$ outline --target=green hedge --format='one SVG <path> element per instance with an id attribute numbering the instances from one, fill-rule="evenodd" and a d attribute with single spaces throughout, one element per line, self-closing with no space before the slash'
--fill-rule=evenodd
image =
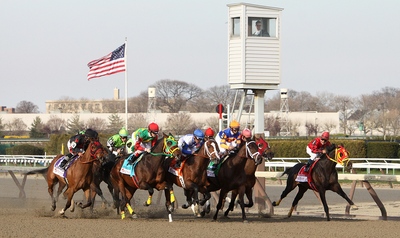
<path id="1" fill-rule="evenodd" d="M 6 149 L 6 154 L 9 155 L 44 155 L 44 148 L 39 147 L 27 144 L 20 144 L 22 145 L 17 145 Z"/>

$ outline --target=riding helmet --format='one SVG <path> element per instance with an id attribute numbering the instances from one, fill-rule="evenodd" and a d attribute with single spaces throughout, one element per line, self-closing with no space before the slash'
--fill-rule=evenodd
<path id="1" fill-rule="evenodd" d="M 206 129 L 205 132 L 205 136 L 209 137 L 213 137 L 215 133 L 212 128 L 210 128 L 210 127 Z"/>
<path id="2" fill-rule="evenodd" d="M 323 132 L 321 136 L 321 139 L 328 140 L 329 140 L 329 132 Z"/>
<path id="3" fill-rule="evenodd" d="M 98 138 L 98 133 L 95 131 L 89 128 L 89 130 L 88 128 L 85 132 L 85 136 L 89 138 L 95 139 Z"/>
<path id="4" fill-rule="evenodd" d="M 153 122 L 148 125 L 148 129 L 149 131 L 155 133 L 153 134 L 158 134 L 159 128 L 159 126 L 155 123 Z"/>
<path id="5" fill-rule="evenodd" d="M 250 129 L 246 128 L 244 129 L 243 129 L 242 133 L 243 137 L 247 138 L 251 138 L 252 137 L 252 133 Z"/>
<path id="6" fill-rule="evenodd" d="M 234 128 L 239 128 L 240 127 L 240 123 L 238 121 L 234 120 L 232 120 L 229 125 L 229 127 Z"/>
<path id="7" fill-rule="evenodd" d="M 124 128 L 123 128 L 119 131 L 119 135 L 122 137 L 127 137 L 128 135 L 128 131 Z"/>
<path id="8" fill-rule="evenodd" d="M 197 138 L 199 139 L 203 139 L 204 138 L 204 134 L 202 130 L 198 129 L 194 130 L 194 131 L 193 135 Z"/>

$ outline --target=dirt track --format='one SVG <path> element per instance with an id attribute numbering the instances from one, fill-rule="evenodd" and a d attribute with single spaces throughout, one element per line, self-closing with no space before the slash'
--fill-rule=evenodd
<path id="1" fill-rule="evenodd" d="M 202 237 L 206 236 L 219 237 L 255 237 L 259 236 L 276 237 L 317 237 L 324 236 L 331 237 L 338 236 L 359 237 L 397 237 L 400 230 L 399 221 L 365 220 L 343 219 L 335 218 L 328 222 L 322 216 L 314 217 L 294 216 L 288 219 L 279 209 L 273 217 L 260 217 L 255 213 L 248 213 L 249 223 L 243 223 L 237 209 L 230 215 L 230 219 L 221 218 L 222 214 L 217 222 L 212 222 L 211 214 L 203 218 L 194 218 L 190 210 L 177 209 L 173 216 L 175 222 L 169 223 L 163 205 L 153 205 L 147 208 L 141 205 L 145 198 L 145 193 L 138 193 L 137 199 L 134 208 L 139 215 L 139 219 L 131 219 L 121 220 L 112 208 L 102 208 L 100 203 L 96 203 L 94 215 L 87 210 L 77 209 L 74 213 L 66 212 L 67 218 L 62 218 L 55 212 L 50 212 L 50 200 L 47 193 L 46 183 L 42 178 L 28 179 L 25 187 L 26 199 L 19 199 L 17 189 L 11 178 L 0 177 L 0 184 L 1 188 L 0 195 L 0 237 L 117 237 L 125 236 L 138 237 Z M 61 199 L 56 211 L 65 204 L 65 200 Z M 76 201 L 82 198 L 82 194 L 75 195 Z M 153 202 L 157 201 L 155 196 Z M 344 209 L 342 205 L 340 210 Z"/>

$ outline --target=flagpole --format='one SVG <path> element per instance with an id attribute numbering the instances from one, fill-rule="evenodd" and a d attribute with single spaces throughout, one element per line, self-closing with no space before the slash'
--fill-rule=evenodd
<path id="1" fill-rule="evenodd" d="M 127 36 L 125 39 L 125 50 L 124 54 L 125 60 L 125 127 L 128 131 L 128 91 L 127 93 L 128 87 L 128 82 L 127 78 L 128 72 L 127 50 Z"/>

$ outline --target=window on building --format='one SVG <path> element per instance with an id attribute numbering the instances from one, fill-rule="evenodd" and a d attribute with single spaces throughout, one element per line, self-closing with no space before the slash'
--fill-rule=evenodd
<path id="1" fill-rule="evenodd" d="M 236 18 L 232 18 L 232 36 L 240 36 L 240 17 L 234 17 Z"/>
<path id="2" fill-rule="evenodd" d="M 276 34 L 276 18 L 267 18 L 253 17 L 249 17 L 248 20 L 248 35 L 250 36 L 265 37 L 277 37 Z"/>

